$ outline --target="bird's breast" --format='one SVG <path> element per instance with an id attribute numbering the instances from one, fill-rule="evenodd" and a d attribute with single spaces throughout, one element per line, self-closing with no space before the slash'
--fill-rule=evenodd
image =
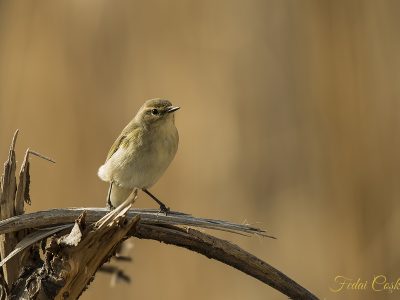
<path id="1" fill-rule="evenodd" d="M 132 143 L 125 149 L 120 149 L 115 153 L 118 160 L 119 167 L 115 168 L 114 179 L 120 186 L 128 187 L 147 188 L 151 186 L 160 178 L 172 161 L 177 151 L 179 139 L 178 133 L 175 126 L 172 122 L 166 126 L 161 126 L 147 131 L 141 136 L 141 140 L 136 143 Z"/>

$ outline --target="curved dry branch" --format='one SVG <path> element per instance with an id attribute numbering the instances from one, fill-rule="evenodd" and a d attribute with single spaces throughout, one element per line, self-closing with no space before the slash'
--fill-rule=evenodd
<path id="1" fill-rule="evenodd" d="M 72 223 L 85 211 L 87 215 L 86 218 L 88 222 L 95 222 L 106 215 L 110 209 L 102 208 L 65 208 L 63 209 L 53 209 L 15 216 L 5 220 L 0 221 L 0 234 L 7 233 L 29 228 L 35 228 L 46 227 L 70 223 Z M 172 211 L 166 215 L 161 213 L 157 210 L 147 209 L 132 209 L 127 212 L 127 216 L 131 218 L 140 215 L 142 224 L 156 224 L 173 225 L 190 226 L 231 232 L 241 234 L 254 234 L 274 238 L 267 235 L 264 230 L 248 225 L 243 225 L 232 223 L 227 221 L 193 217 L 189 214 Z"/>
<path id="2" fill-rule="evenodd" d="M 194 251 L 233 267 L 267 284 L 293 299 L 318 299 L 317 297 L 281 272 L 265 262 L 234 244 L 229 242 L 201 232 L 193 229 L 185 230 L 175 226 L 152 225 L 146 224 L 140 224 L 136 228 L 134 236 L 138 238 L 155 240 L 181 247 Z"/>
<path id="3" fill-rule="evenodd" d="M 187 214 L 174 212 L 166 216 L 152 210 L 132 209 L 126 212 L 128 219 L 140 217 L 135 230 L 131 235 L 138 238 L 155 240 L 185 248 L 199 253 L 231 266 L 267 284 L 294 299 L 318 299 L 317 297 L 278 270 L 234 244 L 194 229 L 181 226 L 187 226 L 203 228 L 210 228 L 216 230 L 230 231 L 236 233 L 265 235 L 263 230 L 246 225 L 241 225 L 219 220 L 197 218 Z M 97 208 L 55 209 L 17 216 L 4 220 L 0 222 L 0 233 L 8 233 L 29 228 L 41 228 L 57 226 L 64 224 L 72 224 L 84 211 L 86 222 L 96 222 L 105 218 L 105 214 L 110 210 Z"/>

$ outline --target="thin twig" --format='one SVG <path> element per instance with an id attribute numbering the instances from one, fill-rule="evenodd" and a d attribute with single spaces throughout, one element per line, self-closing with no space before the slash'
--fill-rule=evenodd
<path id="1" fill-rule="evenodd" d="M 28 151 L 29 153 L 45 160 L 53 163 L 57 163 L 54 160 L 41 154 L 38 152 L 34 151 L 30 149 L 28 149 Z"/>
<path id="2" fill-rule="evenodd" d="M 124 271 L 115 266 L 108 265 L 104 265 L 98 270 L 101 272 L 107 273 L 113 275 L 111 286 L 115 286 L 116 282 L 116 281 L 120 280 L 126 282 L 126 283 L 130 283 L 130 277 L 123 272 Z"/>
<path id="3" fill-rule="evenodd" d="M 14 134 L 12 140 L 10 148 L 10 151 L 14 151 L 17 138 L 18 137 L 19 129 L 17 129 Z"/>

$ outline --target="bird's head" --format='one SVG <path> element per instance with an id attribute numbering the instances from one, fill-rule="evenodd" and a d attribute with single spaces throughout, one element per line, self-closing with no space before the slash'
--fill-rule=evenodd
<path id="1" fill-rule="evenodd" d="M 167 122 L 174 122 L 174 112 L 178 110 L 180 107 L 173 106 L 171 102 L 164 99 L 160 99 L 151 99 L 146 101 L 139 110 L 136 116 L 136 121 L 147 126 L 158 126 Z"/>

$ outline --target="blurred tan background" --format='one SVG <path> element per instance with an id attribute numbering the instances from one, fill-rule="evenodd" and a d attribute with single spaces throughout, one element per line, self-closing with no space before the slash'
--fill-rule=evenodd
<path id="1" fill-rule="evenodd" d="M 177 113 L 176 121 L 180 134 L 180 146 L 174 162 L 152 191 L 174 209 L 202 216 L 255 224 L 278 236 L 277 240 L 222 235 L 262 258 L 322 298 L 329 299 L 399 299 L 400 292 L 347 291 L 335 294 L 329 291 L 336 275 L 371 281 L 374 275 L 385 274 L 391 282 L 400 277 L 400 203 L 400 137 L 400 66 L 400 1 L 294 1 L 272 0 L 142 1 L 2 1 L 0 8 L 0 160 L 5 160 L 9 143 L 15 128 L 22 130 L 17 144 L 19 161 L 28 146 L 55 159 L 56 166 L 33 158 L 32 165 L 32 211 L 54 207 L 101 206 L 105 204 L 107 185 L 99 180 L 96 174 L 115 138 L 145 100 L 154 97 L 165 97 L 183 108 Z M 133 280 L 131 285 L 121 284 L 111 289 L 109 276 L 100 273 L 81 299 L 285 299 L 281 293 L 231 268 L 188 251 L 150 241 L 134 240 L 134 263 L 122 266 Z M 137 206 L 156 207 L 153 201 L 141 193 Z"/>

